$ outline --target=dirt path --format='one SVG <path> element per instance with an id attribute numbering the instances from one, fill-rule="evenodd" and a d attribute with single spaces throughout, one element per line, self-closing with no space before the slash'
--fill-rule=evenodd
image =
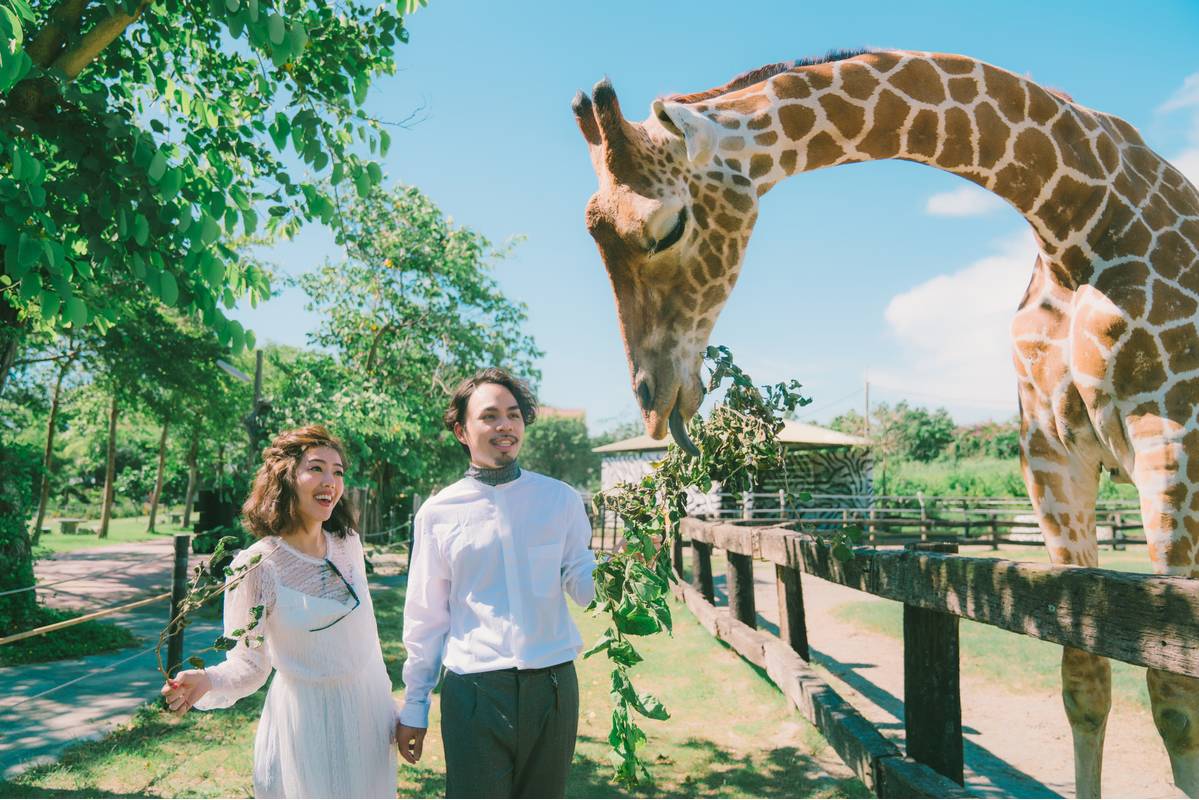
<path id="1" fill-rule="evenodd" d="M 1070 732 L 1058 689 L 1015 692 L 963 672 L 961 686 L 967 787 L 984 797 L 1074 797 L 1073 752 Z M 826 670 L 832 686 L 885 734 L 903 747 L 903 644 L 894 638 L 853 628 L 832 616 L 836 606 L 858 602 L 889 602 L 804 574 L 803 587 L 807 625 L 815 663 Z M 1186 797 L 1172 784 L 1169 761 L 1147 709 L 1117 705 L 1110 716 L 1104 758 L 1104 795 L 1110 797 Z M 755 570 L 756 603 L 762 627 L 777 630 L 777 597 L 774 583 L 764 568 Z M 724 590 L 722 575 L 716 579 L 718 595 Z"/>

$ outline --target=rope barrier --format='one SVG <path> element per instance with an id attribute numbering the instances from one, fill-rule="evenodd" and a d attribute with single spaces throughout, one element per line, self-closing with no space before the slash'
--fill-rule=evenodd
<path id="1" fill-rule="evenodd" d="M 105 616 L 130 610 L 171 597 L 171 592 L 166 592 L 155 596 L 119 606 L 95 612 L 79 617 L 0 638 L 0 646 L 50 632 L 70 627 Z"/>
<path id="2" fill-rule="evenodd" d="M 27 703 L 39 699 L 59 690 L 78 683 L 100 673 L 107 672 L 132 660 L 145 655 L 154 651 L 158 646 L 154 646 L 125 658 L 108 666 L 95 669 L 76 678 L 27 698 L 23 698 L 17 702 L 6 706 L 0 706 L 0 711 L 8 711 L 16 709 Z"/>

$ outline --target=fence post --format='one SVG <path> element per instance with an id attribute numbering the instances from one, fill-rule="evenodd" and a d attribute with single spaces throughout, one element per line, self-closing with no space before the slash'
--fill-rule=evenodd
<path id="1" fill-rule="evenodd" d="M 786 517 L 786 503 L 785 490 L 779 489 L 778 493 L 779 503 L 779 518 L 782 519 Z"/>
<path id="2" fill-rule="evenodd" d="M 918 491 L 917 496 L 920 512 L 920 537 L 922 541 L 927 541 L 929 532 L 928 517 L 924 497 L 922 491 Z"/>
<path id="3" fill-rule="evenodd" d="M 727 582 L 730 614 L 736 619 L 753 628 L 757 627 L 754 591 L 753 562 L 752 556 L 726 551 L 728 567 L 727 574 Z"/>
<path id="4" fill-rule="evenodd" d="M 186 596 L 188 579 L 188 553 L 190 541 L 190 534 L 175 534 L 174 539 L 174 558 L 169 622 L 175 619 Z M 184 645 L 184 628 L 176 624 L 169 633 L 167 653 L 167 673 L 172 677 L 178 672 L 182 665 Z"/>
<path id="5" fill-rule="evenodd" d="M 998 523 L 997 519 L 998 511 L 993 509 L 990 513 L 990 520 L 991 550 L 998 550 L 999 544 Z"/>
<path id="6" fill-rule="evenodd" d="M 904 643 L 904 710 L 907 754 L 912 758 L 923 763 L 959 784 L 963 783 L 963 751 L 959 665 L 959 619 L 954 615 L 925 609 L 905 603 L 903 621 Z M 914 551 L 957 552 L 957 545 L 949 542 L 908 545 Z"/>
<path id="7" fill-rule="evenodd" d="M 1115 512 L 1113 519 L 1113 550 L 1124 550 L 1126 546 L 1124 543 L 1125 536 L 1123 526 L 1123 515 L 1119 512 Z"/>
<path id="8" fill-rule="evenodd" d="M 680 579 L 684 576 L 683 555 L 683 543 L 681 533 L 676 529 L 673 534 L 672 549 L 672 563 L 676 574 Z"/>
<path id="9" fill-rule="evenodd" d="M 801 575 L 798 569 L 776 564 L 776 587 L 778 596 L 779 618 L 779 638 L 790 645 L 804 661 L 811 661 L 807 637 L 802 588 Z"/>
<path id="10" fill-rule="evenodd" d="M 742 519 L 750 519 L 752 511 L 752 499 L 749 492 L 742 492 L 741 501 L 741 509 Z"/>
<path id="11" fill-rule="evenodd" d="M 710 603 L 714 603 L 714 584 L 711 563 L 711 557 L 712 545 L 691 539 L 692 559 L 692 585 Z"/>

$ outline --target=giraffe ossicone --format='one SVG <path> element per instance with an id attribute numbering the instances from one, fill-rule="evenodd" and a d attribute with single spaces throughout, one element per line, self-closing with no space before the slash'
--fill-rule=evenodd
<path id="1" fill-rule="evenodd" d="M 768 65 L 708 91 L 657 98 L 644 122 L 625 120 L 611 83 L 601 80 L 590 98 L 580 92 L 572 104 L 600 185 L 586 206 L 586 221 L 610 276 L 634 389 L 649 433 L 659 437 L 695 413 L 702 399 L 699 369 L 711 330 L 736 281 L 762 196 L 785 177 L 830 166 L 882 159 L 912 160 L 959 175 L 1005 199 L 1030 222 L 1039 250 L 1028 288 L 1012 323 L 1012 337 L 1021 415 L 1021 460 L 1025 478 L 1053 563 L 1096 566 L 1095 509 L 1100 470 L 1110 470 L 1138 486 L 1151 561 L 1158 573 L 1199 576 L 1199 193 L 1177 169 L 1152 151 L 1126 121 L 1082 106 L 1061 93 L 967 56 L 897 51 L 835 53 L 824 59 Z M 1068 649 L 1062 656 L 1063 698 L 1074 735 L 1076 786 L 1079 796 L 1098 796 L 1111 675 L 1105 659 Z M 1175 783 L 1192 797 L 1199 796 L 1199 680 L 1151 670 L 1148 678 L 1154 718 L 1171 760 Z"/>

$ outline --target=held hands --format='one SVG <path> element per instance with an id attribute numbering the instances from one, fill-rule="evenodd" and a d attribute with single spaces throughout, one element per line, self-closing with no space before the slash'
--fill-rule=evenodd
<path id="1" fill-rule="evenodd" d="M 418 728 L 405 725 L 397 721 L 395 734 L 399 749 L 400 756 L 410 764 L 416 764 L 421 758 L 423 751 L 423 744 L 428 728 Z"/>
<path id="2" fill-rule="evenodd" d="M 211 689 L 211 682 L 204 670 L 185 670 L 176 674 L 174 678 L 166 682 L 161 691 L 171 711 L 180 714 L 186 713 L 199 699 Z"/>

